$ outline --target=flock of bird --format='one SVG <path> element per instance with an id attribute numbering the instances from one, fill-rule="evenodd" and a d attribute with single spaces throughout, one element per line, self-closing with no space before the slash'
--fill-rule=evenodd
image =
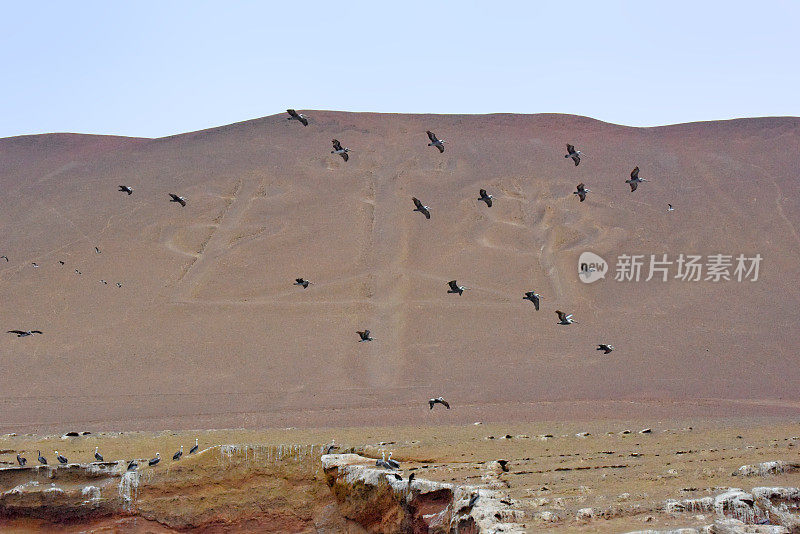
<path id="1" fill-rule="evenodd" d="M 56 450 L 54 451 L 58 464 L 66 465 L 70 461 Z M 148 466 L 153 467 L 160 463 L 161 459 L 160 453 L 157 452 L 155 457 L 148 460 Z M 178 451 L 175 452 L 172 457 L 173 461 L 179 461 L 183 455 L 183 445 L 181 445 Z M 104 458 L 99 451 L 99 447 L 95 447 L 94 456 L 96 462 L 104 462 Z M 39 465 L 48 465 L 47 459 L 42 455 L 41 450 L 37 450 L 38 459 Z M 139 465 L 137 460 L 128 461 L 127 470 L 132 471 L 137 469 Z M 27 463 L 27 459 L 18 453 L 16 458 L 19 466 L 24 467 Z M 194 446 L 189 450 L 189 454 L 195 454 L 199 449 L 199 439 L 196 438 Z"/>
<path id="2" fill-rule="evenodd" d="M 331 154 L 340 155 L 345 162 L 349 161 L 350 148 L 344 147 L 338 139 L 333 139 Z M 636 191 L 639 184 L 649 180 L 639 177 L 639 169 L 637 165 L 630 174 L 630 179 L 625 180 L 632 192 Z M 575 166 L 579 165 L 584 154 L 572 144 L 567 144 L 567 153 L 564 157 L 573 161 Z M 442 154 L 445 150 L 445 141 L 438 138 L 434 131 L 426 131 L 429 141 L 428 146 L 434 147 Z M 431 208 L 416 197 L 412 197 L 415 212 L 419 212 L 427 219 L 431 219 Z M 557 324 L 567 326 L 578 322 L 573 319 L 573 314 L 555 310 L 558 320 Z M 447 293 L 461 295 L 470 288 L 458 284 L 457 280 L 449 280 Z M 288 109 L 288 120 L 296 120 L 305 126 L 309 125 L 308 117 L 292 109 Z M 533 303 L 535 310 L 539 311 L 541 295 L 533 291 L 527 291 L 522 298 Z M 585 183 L 579 183 L 573 194 L 577 196 L 580 202 L 584 202 L 591 190 L 585 187 Z M 487 208 L 492 208 L 494 197 L 481 187 L 477 201 L 486 203 Z M 27 337 L 36 334 L 43 334 L 41 330 L 9 330 L 8 332 L 20 337 Z M 187 207 L 187 198 L 174 193 L 169 193 L 170 201 L 183 207 Z M 360 342 L 375 341 L 369 329 L 357 332 Z M 441 404 L 449 410 L 450 405 L 441 397 L 428 400 L 431 410 L 437 404 Z M 301 277 L 295 279 L 294 285 L 307 289 L 313 282 Z M 602 343 L 597 345 L 597 350 L 607 354 L 615 349 L 612 345 Z M 118 191 L 131 196 L 135 190 L 127 185 L 120 185 Z M 160 459 L 159 454 L 150 461 L 150 465 L 156 465 Z M 172 458 L 178 460 L 182 453 L 182 449 Z M 668 204 L 668 211 L 674 211 L 672 204 Z M 40 454 L 39 461 L 43 463 L 47 463 Z M 95 252 L 99 254 L 101 250 L 95 246 Z M 19 458 L 21 465 L 24 465 L 24 458 Z M 7 256 L 3 255 L 0 258 L 9 261 Z M 67 460 L 58 454 L 58 460 Z M 33 263 L 33 267 L 38 267 L 38 263 Z M 106 280 L 101 280 L 102 284 L 107 284 Z M 117 282 L 117 287 L 122 287 L 121 283 Z M 191 452 L 197 449 L 195 445 Z M 64 266 L 63 261 L 58 262 Z M 81 273 L 76 269 L 77 275 Z"/>

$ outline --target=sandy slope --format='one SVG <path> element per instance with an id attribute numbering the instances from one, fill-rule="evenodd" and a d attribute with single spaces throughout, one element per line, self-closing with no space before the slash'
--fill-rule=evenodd
<path id="1" fill-rule="evenodd" d="M 800 118 L 764 118 L 640 129 L 565 115 L 411 116 L 316 111 L 308 128 L 277 116 L 156 140 L 58 134 L 0 139 L 0 252 L 12 260 L 0 263 L 1 330 L 40 328 L 46 335 L 30 338 L 0 337 L 0 429 L 87 428 L 173 428 L 404 423 L 442 424 L 472 421 L 679 415 L 783 415 L 797 413 L 800 371 L 797 361 L 798 288 L 794 277 L 800 251 L 797 154 L 800 147 Z M 588 286 L 577 280 L 576 258 L 588 249 L 614 263 L 617 254 L 761 254 L 764 258 L 758 283 L 601 282 Z M 634 164 L 651 180 L 632 195 L 624 182 Z M 589 154 L 578 168 L 563 158 L 566 141 Z M 348 163 L 329 153 L 333 136 L 354 150 Z M 428 412 L 427 398 L 448 396 L 455 410 Z M 444 155 L 427 146 L 426 128 L 448 141 Z M 447 294 L 445 282 L 453 277 L 473 289 L 461 296 Z M 533 287 L 544 296 L 540 313 L 520 297 Z M 556 326 L 556 308 L 574 312 L 579 325 Z M 432 207 L 431 221 L 412 211 L 411 195 Z M 593 191 L 582 205 L 571 193 L 581 180 Z M 480 186 L 496 195 L 491 210 L 476 201 Z M 593 350 L 595 342 L 611 342 L 619 350 L 604 358 Z M 370 328 L 377 341 L 359 345 L 355 330 Z M 168 191 L 187 196 L 187 208 L 168 203 Z M 305 291 L 290 284 L 299 275 L 316 283 Z M 136 188 L 132 197 L 115 191 L 119 183 Z"/>

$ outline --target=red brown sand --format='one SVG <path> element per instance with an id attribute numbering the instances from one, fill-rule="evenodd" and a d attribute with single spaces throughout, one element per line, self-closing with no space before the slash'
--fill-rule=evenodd
<path id="1" fill-rule="evenodd" d="M 42 329 L 42 337 L 0 337 L 0 430 L 19 431 L 413 424 L 437 425 L 487 421 L 684 417 L 791 416 L 800 408 L 797 263 L 800 253 L 799 118 L 764 118 L 634 129 L 567 115 L 452 116 L 365 114 L 315 111 L 307 128 L 281 115 L 155 140 L 59 134 L 0 139 L 0 255 L 0 296 L 2 329 Z M 758 282 L 579 282 L 576 261 L 583 250 L 593 250 L 614 265 L 617 254 L 761 254 L 763 258 Z M 631 194 L 624 181 L 635 164 L 650 181 Z M 563 157 L 567 141 L 588 154 L 578 168 Z M 329 151 L 334 137 L 353 150 L 347 164 Z M 427 145 L 426 128 L 447 141 L 444 155 Z M 454 409 L 428 411 L 427 399 L 443 394 Z M 460 296 L 446 294 L 446 282 L 452 278 L 473 289 Z M 556 325 L 555 308 L 574 313 L 579 325 Z M 413 195 L 432 208 L 431 221 L 412 211 Z M 541 312 L 521 297 L 531 288 L 542 294 Z M 593 191 L 583 204 L 571 193 L 580 181 Z M 491 210 L 476 200 L 482 186 L 496 197 Z M 357 344 L 356 330 L 371 328 L 374 342 Z M 618 348 L 607 357 L 593 350 L 602 341 Z M 170 191 L 188 197 L 187 207 L 168 202 Z M 299 275 L 315 282 L 307 291 L 291 284 Z M 132 196 L 115 191 L 121 183 L 135 188 Z"/>

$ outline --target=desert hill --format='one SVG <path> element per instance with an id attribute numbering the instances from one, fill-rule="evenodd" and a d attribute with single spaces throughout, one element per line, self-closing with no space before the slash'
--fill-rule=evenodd
<path id="1" fill-rule="evenodd" d="M 685 415 L 783 415 L 797 412 L 800 389 L 797 264 L 800 254 L 800 118 L 757 118 L 645 128 L 625 127 L 569 115 L 401 115 L 310 111 L 308 128 L 281 115 L 161 139 L 55 134 L 0 139 L 0 255 L 0 325 L 1 329 L 42 329 L 43 336 L 0 338 L 0 428 L 9 431 L 99 427 L 146 428 L 459 423 L 472 421 Z M 762 255 L 758 282 L 615 281 L 613 270 L 618 254 Z M 606 279 L 589 285 L 578 280 L 577 258 L 587 249 L 608 260 L 611 270 Z M 637 164 L 648 181 L 632 194 L 624 180 Z M 568 141 L 587 154 L 578 168 L 563 157 Z M 352 149 L 348 163 L 330 153 L 332 137 Z M 427 398 L 444 395 L 454 409 L 428 411 Z M 427 144 L 427 128 L 447 141 L 443 155 Z M 446 294 L 446 282 L 454 278 L 471 289 L 462 296 Z M 557 326 L 556 308 L 575 314 L 578 325 Z M 431 220 L 413 212 L 412 195 L 431 207 Z M 534 288 L 543 296 L 539 312 L 521 295 Z M 584 204 L 571 194 L 579 181 L 592 190 Z M 492 209 L 476 200 L 482 186 L 496 197 Z M 356 330 L 371 329 L 374 342 L 357 344 Z M 617 349 L 607 357 L 594 350 L 597 343 L 611 343 Z M 291 284 L 299 275 L 315 283 L 305 291 Z M 168 202 L 170 191 L 187 197 L 187 207 Z M 135 188 L 130 196 L 116 190 L 121 183 Z"/>

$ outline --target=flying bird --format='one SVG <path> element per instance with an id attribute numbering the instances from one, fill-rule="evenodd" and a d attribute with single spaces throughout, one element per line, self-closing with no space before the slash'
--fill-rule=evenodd
<path id="1" fill-rule="evenodd" d="M 340 143 L 337 139 L 333 139 L 332 142 L 334 150 L 330 153 L 340 155 L 346 163 L 349 159 L 348 151 L 349 153 L 350 149 L 348 148 L 343 148 Z"/>
<path id="2" fill-rule="evenodd" d="M 107 281 L 106 281 L 103 279 L 100 280 L 100 281 L 102 284 L 107 285 Z"/>
<path id="3" fill-rule="evenodd" d="M 58 461 L 62 464 L 67 464 L 68 462 L 67 458 L 62 455 L 57 452 L 59 451 L 55 451 L 56 456 Z"/>
<path id="4" fill-rule="evenodd" d="M 197 437 L 196 440 L 196 441 L 194 446 L 190 449 L 189 454 L 193 454 L 196 453 L 199 448 L 199 441 Z"/>
<path id="5" fill-rule="evenodd" d="M 27 459 L 23 457 L 18 453 L 16 457 L 17 460 L 19 465 L 24 467 L 27 462 Z"/>
<path id="6" fill-rule="evenodd" d="M 427 134 L 431 142 L 427 146 L 434 146 L 438 149 L 440 153 L 443 153 L 445 149 L 444 146 L 445 140 L 439 140 L 435 134 L 431 131 L 426 131 Z"/>
<path id="7" fill-rule="evenodd" d="M 540 295 L 533 291 L 529 291 L 524 294 L 523 300 L 530 300 L 534 305 L 537 312 L 540 308 Z"/>
<path id="8" fill-rule="evenodd" d="M 59 260 L 58 263 L 63 266 L 64 264 L 65 266 L 65 262 L 61 260 Z"/>
<path id="9" fill-rule="evenodd" d="M 36 262 L 32 262 L 32 265 L 34 268 L 38 268 L 39 266 Z"/>
<path id="10" fill-rule="evenodd" d="M 364 342 L 371 341 L 375 338 L 370 337 L 370 330 L 366 329 L 368 330 L 362 331 L 357 331 L 358 335 L 359 334 L 360 338 L 359 342 Z"/>
<path id="11" fill-rule="evenodd" d="M 631 192 L 636 190 L 639 183 L 645 182 L 650 180 L 639 177 L 639 167 L 637 166 L 632 170 L 630 175 L 630 179 L 625 181 L 630 185 Z"/>
<path id="12" fill-rule="evenodd" d="M 100 250 L 97 246 L 93 247 L 95 248 L 95 252 L 98 254 L 102 253 L 101 252 Z"/>
<path id="13" fill-rule="evenodd" d="M 437 398 L 433 398 L 429 399 L 429 409 L 431 410 L 433 409 L 435 404 L 442 404 L 445 408 L 449 410 L 451 408 L 450 407 L 449 403 L 441 396 Z"/>
<path id="14" fill-rule="evenodd" d="M 179 451 L 176 452 L 173 456 L 173 461 L 176 461 L 180 459 L 183 453 L 183 447 L 181 444 Z"/>
<path id="15" fill-rule="evenodd" d="M 289 120 L 296 120 L 300 122 L 305 126 L 308 126 L 308 120 L 306 116 L 302 114 L 297 113 L 297 111 L 293 109 L 287 109 L 287 113 L 291 116 L 286 119 Z"/>
<path id="16" fill-rule="evenodd" d="M 0 259 L 5 259 L 6 262 L 10 261 L 9 260 L 7 256 L 6 255 L 2 255 L 1 257 L 0 255 Z"/>
<path id="17" fill-rule="evenodd" d="M 483 201 L 486 203 L 487 207 L 492 207 L 492 203 L 493 195 L 487 194 L 487 191 L 484 189 L 480 189 L 479 194 L 480 195 L 478 199 L 479 201 Z"/>
<path id="18" fill-rule="evenodd" d="M 578 196 L 580 200 L 580 202 L 584 202 L 586 198 L 586 194 L 591 191 L 590 189 L 586 189 L 584 183 L 580 183 L 577 185 L 577 189 L 573 194 Z"/>
<path id="19" fill-rule="evenodd" d="M 448 282 L 449 289 L 448 289 L 447 293 L 457 293 L 462 296 L 463 291 L 472 289 L 464 286 L 459 286 L 456 280 L 452 280 Z"/>
<path id="20" fill-rule="evenodd" d="M 118 191 L 120 192 L 124 192 L 130 195 L 132 194 L 133 190 L 131 187 L 124 185 L 120 185 Z"/>
<path id="21" fill-rule="evenodd" d="M 7 331 L 7 333 L 12 333 L 17 335 L 17 337 L 24 337 L 31 336 L 35 334 L 43 334 L 43 332 L 38 330 L 20 331 L 22 330 L 9 330 L 11 331 Z"/>
<path id="22" fill-rule="evenodd" d="M 75 269 L 75 273 L 79 275 L 83 274 L 77 269 Z"/>
<path id="23" fill-rule="evenodd" d="M 674 207 L 673 206 L 671 203 L 668 203 L 668 207 L 667 211 L 670 212 L 674 211 Z"/>
<path id="24" fill-rule="evenodd" d="M 149 460 L 148 463 L 149 466 L 154 466 L 158 464 L 159 463 L 161 459 L 160 457 L 160 453 L 157 452 L 156 457 Z"/>
<path id="25" fill-rule="evenodd" d="M 574 162 L 575 166 L 578 166 L 580 162 L 580 157 L 582 153 L 581 151 L 576 151 L 574 146 L 570 144 L 567 144 L 567 154 L 563 157 L 568 158 L 572 158 Z"/>
<path id="26" fill-rule="evenodd" d="M 104 460 L 103 456 L 97 451 L 99 451 L 99 447 L 96 446 L 96 448 L 94 454 L 95 459 L 99 462 L 103 462 Z"/>
<path id="27" fill-rule="evenodd" d="M 122 287 L 122 283 L 118 282 L 116 284 L 118 288 L 121 288 Z"/>
<path id="28" fill-rule="evenodd" d="M 302 286 L 305 290 L 311 283 L 311 282 L 302 278 L 296 278 L 296 282 L 292 285 Z"/>
<path id="29" fill-rule="evenodd" d="M 186 199 L 173 193 L 169 193 L 169 194 L 171 198 L 170 202 L 174 202 L 178 203 L 185 208 L 186 204 Z"/>
<path id="30" fill-rule="evenodd" d="M 39 463 L 42 465 L 48 465 L 48 463 L 45 457 L 44 458 L 39 450 L 37 450 L 38 458 Z"/>
<path id="31" fill-rule="evenodd" d="M 598 346 L 596 350 L 605 352 L 604 353 L 604 354 L 608 354 L 614 350 L 614 347 L 610 345 L 606 344 L 598 344 Z"/>
<path id="32" fill-rule="evenodd" d="M 427 206 L 422 204 L 422 203 L 417 197 L 412 197 L 412 200 L 416 208 L 412 211 L 417 211 L 421 213 L 428 219 L 431 217 L 429 209 L 431 209 Z"/>
<path id="33" fill-rule="evenodd" d="M 555 311 L 559 319 L 559 324 L 563 325 L 567 325 L 578 322 L 573 320 L 573 314 L 566 314 L 559 310 Z"/>

